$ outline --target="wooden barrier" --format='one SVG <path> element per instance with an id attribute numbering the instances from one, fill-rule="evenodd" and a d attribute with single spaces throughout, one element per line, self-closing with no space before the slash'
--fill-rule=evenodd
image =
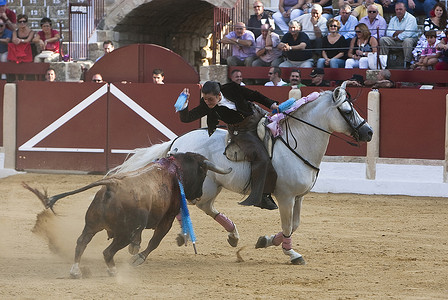
<path id="1" fill-rule="evenodd" d="M 0 62 L 0 74 L 7 74 L 9 82 L 14 81 L 26 79 L 36 80 L 43 81 L 45 77 L 46 70 L 50 67 L 50 63 L 33 63 L 35 62 L 27 63 L 19 63 L 19 64 L 11 62 Z"/>

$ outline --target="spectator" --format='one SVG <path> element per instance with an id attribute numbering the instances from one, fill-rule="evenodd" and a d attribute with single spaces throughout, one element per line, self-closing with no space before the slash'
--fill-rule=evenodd
<path id="1" fill-rule="evenodd" d="M 393 1 L 395 0 L 378 0 L 381 2 L 383 11 L 387 13 L 394 13 L 395 11 L 395 7 L 396 3 L 404 3 L 407 9 L 408 4 L 408 1 L 406 0 L 399 0 Z M 380 15 L 384 16 L 383 14 Z"/>
<path id="2" fill-rule="evenodd" d="M 391 88 L 395 86 L 394 82 L 390 79 L 391 77 L 391 73 L 389 70 L 386 69 L 378 71 L 376 80 L 367 80 L 363 82 L 366 87 L 370 87 L 374 89 L 383 88 Z"/>
<path id="3" fill-rule="evenodd" d="M 375 38 L 371 36 L 370 31 L 365 24 L 361 23 L 356 26 L 355 29 L 357 36 L 356 38 L 352 39 L 348 53 L 348 58 L 345 64 L 345 68 L 350 69 L 359 67 L 361 69 L 369 69 L 369 59 L 368 57 L 369 53 L 376 53 L 378 46 L 378 42 Z M 376 66 L 376 60 L 374 64 Z"/>
<path id="4" fill-rule="evenodd" d="M 305 0 L 279 0 L 279 10 L 273 14 L 273 18 L 277 26 L 284 34 L 288 33 L 288 28 L 290 20 L 293 20 L 303 14 L 303 11 L 300 10 Z"/>
<path id="5" fill-rule="evenodd" d="M 51 68 L 47 69 L 45 76 L 45 81 L 49 82 L 53 82 L 57 80 L 56 79 L 55 69 Z"/>
<path id="6" fill-rule="evenodd" d="M 242 22 L 237 22 L 235 26 L 235 30 L 231 32 L 222 39 L 220 43 L 232 45 L 232 53 L 233 55 L 227 58 L 227 66 L 252 66 L 252 62 L 256 59 L 255 50 L 255 40 L 254 35 L 251 31 L 247 30 L 245 24 Z"/>
<path id="7" fill-rule="evenodd" d="M 103 42 L 103 46 L 104 54 L 98 58 L 97 59 L 95 62 L 96 62 L 102 58 L 105 55 L 114 51 L 114 46 L 112 41 L 111 40 L 107 40 Z"/>
<path id="8" fill-rule="evenodd" d="M 299 69 L 295 69 L 291 70 L 291 72 L 289 80 L 291 81 L 284 86 L 290 86 L 293 88 L 299 89 L 306 86 L 302 83 L 301 82 L 301 73 Z"/>
<path id="9" fill-rule="evenodd" d="M 2 20 L 9 30 L 13 31 L 16 30 L 17 26 L 16 22 L 17 22 L 16 14 L 11 10 L 7 8 L 7 0 L 0 0 L 0 19 Z"/>
<path id="10" fill-rule="evenodd" d="M 368 12 L 367 10 L 368 15 L 362 18 L 358 23 L 362 23 L 366 24 L 370 31 L 372 36 L 376 38 L 378 40 L 385 35 L 387 27 L 387 23 L 385 19 L 378 13 L 378 6 L 373 4 L 368 6 Z"/>
<path id="11" fill-rule="evenodd" d="M 379 13 L 379 15 L 383 16 L 383 9 L 381 5 L 375 3 L 374 0 L 366 0 L 362 3 L 364 4 L 357 7 L 356 7 L 352 13 L 353 16 L 358 18 L 358 20 L 360 20 L 364 17 L 368 15 L 368 7 L 371 5 L 376 5 Z M 386 0 L 388 1 L 390 0 Z"/>
<path id="12" fill-rule="evenodd" d="M 230 76 L 231 81 L 235 82 L 236 83 L 241 86 L 245 86 L 244 82 L 242 81 L 243 79 L 242 72 L 240 70 L 236 69 L 231 72 L 231 78 Z"/>
<path id="13" fill-rule="evenodd" d="M 103 79 L 101 74 L 97 73 L 99 74 L 96 74 L 92 76 L 92 80 L 90 81 L 97 83 L 103 83 Z"/>
<path id="14" fill-rule="evenodd" d="M 254 14 L 250 16 L 248 23 L 248 29 L 252 31 L 254 34 L 256 40 L 261 34 L 261 30 L 260 30 L 262 25 L 265 24 L 271 25 L 272 28 L 274 25 L 274 21 L 269 14 L 265 11 L 264 10 L 264 5 L 261 1 L 257 0 L 253 2 Z"/>
<path id="15" fill-rule="evenodd" d="M 281 69 L 278 67 L 272 67 L 269 69 L 269 73 L 268 73 L 270 81 L 265 84 L 265 86 L 282 86 L 286 85 L 286 82 L 283 81 L 281 77 Z"/>
<path id="16" fill-rule="evenodd" d="M 28 16 L 20 13 L 17 17 L 18 23 L 18 30 L 13 31 L 12 42 L 8 44 L 8 60 L 14 62 L 18 63 L 25 62 L 32 62 L 33 58 L 31 46 L 31 42 L 34 37 L 34 33 L 28 26 Z"/>
<path id="17" fill-rule="evenodd" d="M 311 68 L 313 65 L 312 52 L 306 49 L 311 45 L 309 39 L 307 35 L 301 31 L 301 24 L 295 20 L 289 21 L 289 32 L 284 35 L 278 47 L 283 50 L 286 60 L 280 64 L 280 67 L 296 67 Z"/>
<path id="18" fill-rule="evenodd" d="M 437 44 L 436 48 L 441 51 L 440 61 L 436 64 L 435 69 L 438 70 L 448 70 L 448 37 L 446 36 Z M 446 35 L 448 35 L 448 32 L 446 32 Z"/>
<path id="19" fill-rule="evenodd" d="M 152 73 L 153 83 L 156 84 L 164 84 L 164 73 L 162 69 L 154 69 Z"/>
<path id="20" fill-rule="evenodd" d="M 275 33 L 270 30 L 270 24 L 263 24 L 261 27 L 261 34 L 256 40 L 256 56 L 258 57 L 252 64 L 252 66 L 265 66 L 263 67 L 272 66 L 278 66 L 283 61 L 282 52 L 281 50 L 277 48 L 280 42 L 280 37 Z"/>
<path id="21" fill-rule="evenodd" d="M 435 4 L 438 3 L 438 0 L 412 0 L 408 0 L 408 5 L 407 9 L 411 15 L 412 14 L 418 13 L 422 14 L 424 13 L 429 19 L 431 16 L 431 11 L 432 11 Z"/>
<path id="22" fill-rule="evenodd" d="M 386 36 L 382 37 L 380 41 L 381 47 L 380 53 L 383 55 L 388 55 L 391 48 L 402 48 L 404 53 L 405 67 L 409 69 L 412 59 L 412 50 L 417 41 L 417 22 L 415 17 L 406 11 L 405 4 L 400 2 L 395 5 L 395 10 L 396 16 L 391 18 L 386 34 Z"/>
<path id="23" fill-rule="evenodd" d="M 324 69 L 320 68 L 315 68 L 311 71 L 310 76 L 312 79 L 311 78 L 311 82 L 310 86 L 330 86 L 329 82 L 325 80 L 323 80 L 324 74 Z"/>
<path id="24" fill-rule="evenodd" d="M 351 8 L 355 8 L 363 4 L 363 1 L 361 0 L 339 0 L 338 5 L 339 9 L 340 8 L 345 4 L 349 5 Z M 332 7 L 335 9 L 336 9 L 336 7 Z"/>
<path id="25" fill-rule="evenodd" d="M 362 75 L 357 74 L 353 74 L 351 78 L 346 81 L 347 85 L 347 86 L 356 87 L 360 87 L 364 86 L 364 79 Z"/>
<path id="26" fill-rule="evenodd" d="M 420 60 L 410 67 L 413 69 L 418 69 L 423 70 L 432 69 L 436 64 L 441 53 L 439 49 L 435 48 L 438 42 L 437 39 L 437 34 L 435 30 L 425 31 L 426 41 L 427 39 L 426 46 L 420 54 Z"/>
<path id="27" fill-rule="evenodd" d="M 59 60 L 60 44 L 60 33 L 56 30 L 52 29 L 52 23 L 51 19 L 45 17 L 41 19 L 40 23 L 42 30 L 37 33 L 32 41 L 38 45 L 38 49 L 43 51 L 35 57 L 34 61 L 37 62 L 50 62 Z"/>
<path id="28" fill-rule="evenodd" d="M 312 49 L 319 49 L 314 52 L 320 56 L 322 45 L 322 39 L 327 33 L 327 19 L 322 16 L 322 7 L 318 4 L 313 4 L 311 9 L 311 13 L 302 15 L 294 20 L 298 21 L 302 26 L 302 31 L 306 33 L 309 37 Z"/>
<path id="29" fill-rule="evenodd" d="M 337 16 L 333 19 L 340 21 L 340 26 L 339 31 L 342 35 L 348 42 L 354 37 L 355 37 L 355 27 L 358 23 L 358 22 L 357 18 L 351 15 L 351 9 L 350 5 L 346 4 L 345 4 L 340 8 L 339 12 L 339 16 Z"/>
<path id="30" fill-rule="evenodd" d="M 322 11 L 322 16 L 328 20 L 328 19 L 333 18 L 333 13 L 332 0 L 304 0 L 307 2 L 302 6 L 303 13 L 310 13 L 312 9 L 313 4 L 317 4 L 321 6 L 323 8 Z"/>
<path id="31" fill-rule="evenodd" d="M 323 40 L 323 45 L 322 58 L 319 58 L 317 62 L 317 67 L 320 68 L 328 67 L 333 68 L 343 68 L 345 64 L 345 53 L 346 41 L 344 37 L 338 31 L 341 25 L 339 21 L 335 19 L 330 19 L 327 23 L 329 33 Z"/>
<path id="32" fill-rule="evenodd" d="M 424 32 L 432 30 L 436 30 L 437 34 L 437 40 L 440 41 L 445 35 L 445 30 L 448 29 L 447 18 L 448 18 L 447 11 L 444 5 L 438 2 L 435 5 L 433 9 L 434 13 L 434 16 L 429 18 L 425 19 L 424 24 Z M 420 54 L 427 43 L 426 39 L 425 34 L 422 34 L 417 43 L 417 44 L 412 53 L 415 61 L 419 61 Z"/>
<path id="33" fill-rule="evenodd" d="M 8 49 L 8 43 L 11 41 L 12 37 L 12 33 L 8 28 L 7 30 L 6 25 L 2 19 L 0 19 L 0 62 L 5 62 L 7 61 Z"/>

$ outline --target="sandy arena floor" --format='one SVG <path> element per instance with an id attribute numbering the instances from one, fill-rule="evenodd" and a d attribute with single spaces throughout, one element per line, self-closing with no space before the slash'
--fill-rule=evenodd
<path id="1" fill-rule="evenodd" d="M 69 277 L 76 240 L 84 225 L 84 214 L 98 188 L 59 201 L 55 207 L 58 217 L 48 213 L 36 224 L 37 216 L 44 208 L 35 196 L 21 187 L 22 180 L 35 187 L 47 187 L 50 195 L 74 189 L 96 180 L 99 176 L 23 174 L 0 179 L 0 299 L 320 299 L 447 299 L 448 291 L 448 199 L 399 196 L 376 196 L 337 194 L 309 194 L 304 201 L 301 227 L 293 236 L 294 249 L 302 254 L 307 262 L 305 266 L 291 265 L 279 247 L 255 250 L 254 246 L 258 236 L 280 232 L 279 211 L 266 211 L 251 207 L 242 207 L 237 204 L 243 197 L 224 191 L 217 200 L 216 207 L 236 223 L 240 233 L 240 243 L 236 249 L 228 245 L 226 232 L 215 222 L 195 207 L 189 207 L 197 239 L 198 255 L 194 254 L 192 246 L 178 247 L 174 241 L 178 231 L 178 225 L 174 223 L 173 228 L 144 264 L 136 268 L 130 267 L 127 262 L 130 256 L 125 248 L 115 255 L 119 275 L 109 278 L 101 253 L 109 243 L 104 232 L 97 235 L 89 245 L 83 257 L 82 264 L 86 278 L 76 280 Z M 142 244 L 144 247 L 153 231 L 146 230 Z M 238 262 L 236 253 L 239 249 L 244 262 Z"/>

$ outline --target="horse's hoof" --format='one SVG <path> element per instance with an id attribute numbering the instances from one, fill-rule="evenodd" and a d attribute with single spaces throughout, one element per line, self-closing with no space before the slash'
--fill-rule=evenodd
<path id="1" fill-rule="evenodd" d="M 304 259 L 303 260 L 303 256 L 299 256 L 301 257 L 298 257 L 294 259 L 291 260 L 291 263 L 294 265 L 306 265 L 306 263 Z"/>
<path id="2" fill-rule="evenodd" d="M 239 240 L 239 239 L 232 236 L 229 236 L 227 240 L 229 244 L 233 247 L 237 247 Z"/>
<path id="3" fill-rule="evenodd" d="M 117 271 L 116 267 L 111 267 L 113 268 L 108 268 L 107 271 L 109 276 L 111 277 L 115 277 L 117 275 Z"/>
<path id="4" fill-rule="evenodd" d="M 130 262 L 131 265 L 135 267 L 140 265 L 145 261 L 145 257 L 140 253 L 138 254 L 137 254 L 131 257 Z"/>
<path id="5" fill-rule="evenodd" d="M 178 246 L 183 246 L 185 244 L 185 240 L 183 235 L 182 234 L 178 234 L 177 238 L 176 236 L 176 241 Z"/>
<path id="6" fill-rule="evenodd" d="M 134 255 L 138 253 L 140 249 L 140 245 L 134 243 L 130 243 L 128 247 L 128 250 L 130 254 Z"/>
<path id="7" fill-rule="evenodd" d="M 268 237 L 266 236 L 260 236 L 255 246 L 256 249 L 261 248 L 267 248 L 268 241 Z"/>

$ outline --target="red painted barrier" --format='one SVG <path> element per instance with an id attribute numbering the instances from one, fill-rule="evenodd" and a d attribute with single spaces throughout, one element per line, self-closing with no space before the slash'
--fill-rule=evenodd
<path id="1" fill-rule="evenodd" d="M 111 85 L 109 89 L 107 84 L 83 83 L 18 82 L 17 117 L 17 161 L 16 166 L 17 170 L 30 169 L 75 170 L 93 172 L 104 172 L 122 162 L 126 154 L 124 150 L 132 150 L 139 147 L 146 147 L 161 141 L 166 141 L 175 136 L 199 127 L 199 121 L 188 124 L 181 123 L 173 107 L 177 97 L 184 87 L 189 87 L 192 94 L 191 105 L 197 105 L 199 100 L 199 86 L 190 84 L 166 85 L 142 84 L 123 84 Z M 165 127 L 173 134 L 169 137 L 160 133 L 160 127 Z M 147 118 L 150 114 L 154 119 Z"/>
<path id="2" fill-rule="evenodd" d="M 445 160 L 445 133 L 446 97 L 448 89 L 426 90 L 392 89 L 381 89 L 380 116 L 381 116 L 380 127 L 380 157 L 395 158 L 407 158 L 430 159 Z"/>

